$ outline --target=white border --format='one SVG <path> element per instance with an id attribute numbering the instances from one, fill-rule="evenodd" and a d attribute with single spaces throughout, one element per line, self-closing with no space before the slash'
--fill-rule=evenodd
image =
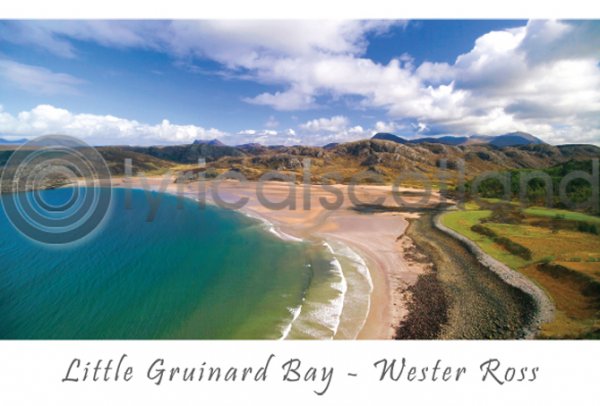
<path id="1" fill-rule="evenodd" d="M 598 400 L 600 345 L 593 341 L 461 342 L 332 342 L 162 341 L 2 341 L 0 345 L 0 405 L 104 405 L 108 404 L 187 405 L 224 405 L 247 404 L 278 405 L 336 404 L 351 405 L 389 404 L 536 405 L 596 404 Z M 454 0 L 401 2 L 392 0 L 346 1 L 305 0 L 292 3 L 279 0 L 224 0 L 194 4 L 189 0 L 129 2 L 121 0 L 105 0 L 98 2 L 67 0 L 41 1 L 18 0 L 2 2 L 0 18 L 36 18 L 40 19 L 73 18 L 313 18 L 600 18 L 599 8 L 590 0 L 543 1 L 504 0 L 500 2 Z M 277 361 L 272 367 L 274 378 L 267 384 L 205 385 L 193 383 L 156 386 L 143 378 L 148 365 L 154 358 L 164 358 L 175 364 L 189 366 L 205 360 L 218 365 L 258 365 L 271 353 L 276 353 Z M 384 357 L 399 358 L 405 356 L 413 363 L 426 365 L 439 358 L 456 365 L 466 364 L 471 372 L 465 384 L 403 383 L 377 383 L 371 364 Z M 117 358 L 126 352 L 136 367 L 136 379 L 129 383 L 90 383 L 70 385 L 60 382 L 70 361 L 76 357 L 88 359 Z M 339 371 L 327 395 L 320 397 L 311 392 L 315 386 L 309 383 L 290 384 L 281 381 L 281 360 L 297 357 L 315 366 L 332 365 Z M 480 363 L 489 358 L 496 358 L 513 365 L 540 365 L 540 379 L 530 383 L 518 383 L 500 386 L 480 381 L 477 369 Z M 347 371 L 358 372 L 361 377 L 351 379 L 342 375 Z"/>
<path id="2" fill-rule="evenodd" d="M 346 341 L 294 342 L 248 341 L 10 341 L 2 343 L 2 363 L 0 369 L 0 404 L 9 406 L 22 405 L 158 405 L 275 405 L 279 406 L 310 405 L 459 405 L 464 406 L 535 405 L 554 406 L 598 404 L 598 392 L 600 348 L 597 342 L 541 341 L 444 341 L 430 342 L 404 341 L 366 342 Z M 203 361 L 212 366 L 261 367 L 271 354 L 276 354 L 269 367 L 266 382 L 163 382 L 159 387 L 146 377 L 148 367 L 156 358 L 164 358 L 166 367 L 199 367 Z M 379 381 L 379 373 L 373 364 L 383 358 L 396 358 L 399 363 L 403 356 L 411 366 L 431 368 L 441 358 L 441 366 L 466 367 L 467 371 L 459 381 L 412 381 Z M 73 358 L 96 362 L 100 358 L 118 360 L 123 353 L 129 355 L 124 365 L 134 367 L 133 380 L 127 381 L 61 383 Z M 500 359 L 502 367 L 539 367 L 536 380 L 498 384 L 489 379 L 483 383 L 479 365 L 492 357 Z M 302 363 L 300 373 L 305 374 L 309 365 L 319 368 L 334 366 L 331 385 L 322 397 L 312 392 L 324 389 L 323 382 L 284 382 L 282 365 L 291 358 L 299 358 Z M 349 372 L 359 374 L 355 377 L 348 376 Z"/>
<path id="3" fill-rule="evenodd" d="M 390 0 L 304 0 L 295 2 L 276 0 L 222 0 L 211 2 L 206 1 L 170 0 L 125 1 L 121 0 L 86 1 L 76 0 L 17 0 L 3 2 L 0 8 L 0 18 L 7 19 L 15 18 L 19 19 L 32 18 L 42 19 L 73 18 L 95 19 L 110 18 L 148 18 L 157 19 L 180 18 L 192 19 L 197 18 L 228 19 L 284 18 L 299 19 L 331 18 L 335 19 L 410 18 L 483 18 L 494 19 L 517 18 L 576 18 L 587 19 L 600 18 L 600 8 L 597 3 L 589 0 L 549 0 L 543 1 L 525 0 L 504 0 L 497 2 L 474 0 L 424 0 L 412 1 Z"/>

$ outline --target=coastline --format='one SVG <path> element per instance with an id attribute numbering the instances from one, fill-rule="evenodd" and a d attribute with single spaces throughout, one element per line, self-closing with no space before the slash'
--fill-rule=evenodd
<path id="1" fill-rule="evenodd" d="M 391 186 L 361 185 L 356 187 L 354 193 L 365 205 L 350 203 L 348 185 L 328 185 L 328 191 L 320 185 L 310 185 L 310 205 L 303 208 L 303 193 L 294 193 L 296 208 L 268 209 L 257 198 L 258 182 L 222 181 L 219 185 L 218 193 L 222 199 L 230 203 L 242 199 L 248 199 L 245 205 L 234 210 L 262 223 L 266 230 L 281 239 L 293 242 L 303 241 L 324 244 L 333 257 L 331 274 L 339 274 L 341 285 L 332 288 L 340 293 L 342 304 L 335 324 L 331 324 L 331 312 L 328 316 L 333 339 L 393 339 L 398 334 L 405 338 L 406 324 L 422 318 L 422 314 L 414 308 L 415 293 L 422 299 L 423 279 L 433 279 L 431 259 L 421 258 L 420 247 L 407 232 L 411 222 L 429 214 L 428 209 L 435 209 L 440 202 L 440 195 L 434 192 L 426 204 L 419 204 L 424 192 L 417 189 L 400 188 L 404 201 L 414 206 L 410 208 L 399 207 L 393 198 Z M 531 297 L 535 304 L 532 321 L 523 328 L 526 338 L 533 338 L 542 323 L 552 318 L 553 306 L 539 288 L 494 259 L 481 254 L 473 243 L 444 229 L 436 215 L 435 228 L 459 244 L 463 244 L 477 265 L 495 274 L 508 286 L 516 289 Z M 163 182 L 163 178 L 151 177 L 142 182 L 138 179 L 113 178 L 111 187 L 127 187 L 157 191 L 219 206 L 212 197 L 214 184 L 209 181 L 180 184 Z M 353 319 L 353 333 L 347 328 L 337 334 L 345 312 L 346 266 L 342 267 L 338 261 L 354 262 L 356 268 L 363 268 L 369 287 L 365 313 L 363 317 Z M 289 183 L 266 182 L 261 185 L 263 196 L 272 202 L 280 202 L 289 196 Z M 331 198 L 332 187 L 343 196 L 343 204 L 334 210 L 326 210 L 318 199 Z M 285 328 L 281 339 L 285 339 L 291 332 L 293 323 L 298 319 L 306 302 L 290 310 L 290 325 Z M 450 338 L 455 337 L 443 327 L 442 337 Z M 324 302 L 325 311 L 331 311 L 330 303 Z M 428 284 L 427 291 L 435 286 Z M 293 333 L 291 338 L 299 337 Z"/>
<path id="2" fill-rule="evenodd" d="M 483 266 L 500 277 L 505 283 L 518 289 L 531 297 L 535 304 L 536 309 L 529 326 L 524 327 L 525 338 L 535 338 L 540 329 L 541 325 L 552 320 L 555 313 L 555 306 L 543 290 L 532 281 L 524 275 L 512 269 L 508 266 L 492 257 L 486 253 L 473 241 L 442 224 L 441 219 L 442 213 L 435 215 L 433 222 L 436 228 L 450 236 L 465 245 Z"/>
<path id="3" fill-rule="evenodd" d="M 342 206 L 336 210 L 325 210 L 318 198 L 332 198 L 320 185 L 309 185 L 311 194 L 310 209 L 302 208 L 302 192 L 296 195 L 297 209 L 270 210 L 262 206 L 256 198 L 257 183 L 250 182 L 242 184 L 225 180 L 219 187 L 219 195 L 229 202 L 248 197 L 248 204 L 236 211 L 264 222 L 270 230 L 281 238 L 293 241 L 302 240 L 322 241 L 333 246 L 345 246 L 351 254 L 361 258 L 366 265 L 371 287 L 367 314 L 356 336 L 343 338 L 374 339 L 394 339 L 396 329 L 408 314 L 408 304 L 407 289 L 418 280 L 419 275 L 426 272 L 426 267 L 407 263 L 401 240 L 408 224 L 407 217 L 415 214 L 398 212 L 364 213 L 354 210 L 348 195 L 348 187 L 344 185 L 334 185 L 344 197 Z M 170 182 L 164 191 L 160 187 L 161 178 L 147 178 L 147 186 L 154 190 L 172 194 L 179 194 L 198 201 L 200 195 L 208 203 L 214 203 L 211 198 L 211 182 L 205 182 L 203 195 L 198 194 L 198 182 L 179 185 Z M 361 201 L 368 202 L 380 197 L 384 199 L 384 203 L 394 205 L 391 186 L 356 186 L 355 194 Z M 281 201 L 289 192 L 289 185 L 279 182 L 267 182 L 264 186 L 264 194 L 272 201 Z M 115 178 L 112 183 L 113 187 L 144 188 L 140 181 L 134 178 L 127 183 L 124 178 Z M 417 201 L 422 197 L 410 195 L 404 199 Z M 440 199 L 435 193 L 432 199 L 434 204 Z M 334 257 L 343 255 L 335 251 Z"/>

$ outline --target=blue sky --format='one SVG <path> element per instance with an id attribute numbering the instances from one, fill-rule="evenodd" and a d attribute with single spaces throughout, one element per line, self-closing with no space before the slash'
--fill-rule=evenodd
<path id="1" fill-rule="evenodd" d="M 166 144 L 218 138 L 228 143 L 259 142 L 266 144 L 321 144 L 365 138 L 380 130 L 410 137 L 441 134 L 498 134 L 513 131 L 528 131 L 551 143 L 586 142 L 600 144 L 600 30 L 597 22 L 454 20 L 418 21 L 1 21 L 0 29 L 0 135 L 4 137 L 27 137 L 57 132 L 79 136 L 94 144 Z"/>

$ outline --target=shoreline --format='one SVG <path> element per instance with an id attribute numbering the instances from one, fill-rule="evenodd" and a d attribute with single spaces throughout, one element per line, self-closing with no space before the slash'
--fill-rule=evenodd
<path id="1" fill-rule="evenodd" d="M 331 189 L 326 194 L 321 185 L 309 185 L 311 192 L 310 208 L 302 208 L 302 193 L 295 194 L 297 208 L 268 209 L 257 201 L 257 182 L 242 183 L 227 180 L 219 185 L 219 194 L 223 200 L 231 202 L 245 197 L 249 200 L 240 208 L 222 208 L 236 211 L 263 224 L 266 230 L 281 239 L 293 242 L 303 241 L 326 244 L 340 269 L 342 281 L 345 286 L 346 268 L 340 266 L 338 259 L 356 257 L 365 267 L 370 287 L 366 309 L 366 317 L 355 319 L 356 334 L 337 334 L 345 312 L 345 289 L 341 292 L 342 308 L 338 316 L 337 327 L 332 329 L 334 339 L 393 339 L 412 317 L 421 317 L 415 313 L 413 295 L 421 293 L 422 283 L 418 286 L 419 282 L 432 276 L 431 261 L 415 261 L 415 250 L 421 249 L 407 232 L 411 220 L 417 220 L 441 201 L 438 193 L 424 205 L 417 205 L 416 210 L 399 208 L 386 204 L 393 198 L 390 186 L 361 185 L 356 188 L 355 193 L 365 205 L 348 204 L 348 185 L 328 185 L 345 197 L 343 206 L 335 210 L 327 210 L 316 201 L 325 195 L 331 198 Z M 505 271 L 506 266 L 493 259 L 489 261 L 460 236 L 447 232 L 439 222 L 439 216 L 435 216 L 435 228 L 459 244 L 463 244 L 478 265 L 493 273 L 502 280 L 505 285 L 518 290 L 531 297 L 537 308 L 533 310 L 532 320 L 523 327 L 525 338 L 533 338 L 543 322 L 552 318 L 553 306 L 539 289 L 511 270 Z M 114 178 L 110 186 L 151 190 L 223 207 L 212 199 L 213 185 L 209 180 L 202 183 L 199 195 L 198 181 L 182 184 L 169 183 L 161 185 L 162 178 L 147 178 L 143 185 L 138 179 Z M 289 183 L 267 182 L 261 186 L 263 195 L 273 202 L 282 201 L 289 190 Z M 418 202 L 422 196 L 419 189 L 408 189 L 404 200 Z M 293 324 L 301 312 L 294 308 L 290 324 L 281 338 L 289 334 Z M 383 203 L 372 204 L 373 200 L 383 196 Z M 346 319 L 346 326 L 351 325 Z"/>
<path id="2" fill-rule="evenodd" d="M 419 275 L 426 272 L 425 266 L 408 265 L 400 241 L 408 224 L 407 217 L 414 213 L 364 213 L 354 210 L 349 203 L 347 185 L 334 185 L 345 197 L 343 206 L 336 210 L 325 210 L 317 199 L 325 196 L 330 199 L 331 194 L 324 191 L 320 185 L 311 185 L 311 207 L 307 210 L 302 209 L 301 193 L 297 196 L 298 210 L 268 210 L 256 201 L 256 183 L 243 184 L 225 181 L 220 185 L 219 194 L 228 201 L 249 197 L 248 205 L 236 211 L 265 223 L 270 231 L 282 238 L 292 240 L 318 240 L 335 245 L 341 244 L 365 263 L 370 279 L 371 289 L 367 313 L 355 338 L 360 339 L 394 339 L 396 330 L 408 314 L 407 289 L 417 281 Z M 154 190 L 183 196 L 198 201 L 197 184 L 191 183 L 180 185 L 169 183 L 165 190 L 160 190 L 160 178 L 147 178 L 147 186 Z M 392 199 L 391 186 L 360 186 L 356 187 L 356 194 L 365 202 L 380 196 L 387 201 Z M 271 201 L 278 201 L 288 189 L 288 185 L 280 182 L 268 182 L 264 187 L 264 193 Z M 112 187 L 130 187 L 139 189 L 144 187 L 134 178 L 127 183 L 123 178 L 113 179 Z M 207 181 L 204 195 L 206 203 L 213 203 L 209 193 L 211 186 Z M 421 196 L 408 196 L 404 199 L 418 201 Z M 433 200 L 438 200 L 438 196 L 434 195 Z M 344 254 L 334 253 L 334 257 Z"/>
<path id="3" fill-rule="evenodd" d="M 540 330 L 542 324 L 550 321 L 554 318 L 555 310 L 555 306 L 543 290 L 527 277 L 487 254 L 472 240 L 443 225 L 441 221 L 441 216 L 445 213 L 440 213 L 434 216 L 433 222 L 435 227 L 463 244 L 477 259 L 484 267 L 495 274 L 507 284 L 518 289 L 531 297 L 535 304 L 534 314 L 531 321 L 528 326 L 523 326 L 524 338 L 531 339 L 536 337 Z"/>

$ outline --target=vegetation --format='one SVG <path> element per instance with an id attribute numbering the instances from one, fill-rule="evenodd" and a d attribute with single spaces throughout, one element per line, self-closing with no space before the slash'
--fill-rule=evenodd
<path id="1" fill-rule="evenodd" d="M 592 176 L 594 163 L 590 160 L 577 161 L 572 160 L 538 171 L 547 176 L 548 184 L 541 176 L 537 176 L 533 169 L 517 169 L 503 172 L 501 175 L 510 188 L 509 193 L 511 198 L 521 198 L 521 180 L 530 178 L 524 193 L 525 200 L 528 205 L 538 206 L 543 205 L 556 207 L 560 209 L 569 209 L 569 203 L 578 204 L 584 204 L 592 197 L 593 186 L 588 180 L 581 178 L 574 179 L 566 185 L 566 195 L 569 201 L 561 201 L 560 194 L 561 181 L 569 174 L 579 171 Z M 491 177 L 480 182 L 477 188 L 478 196 L 486 198 L 503 198 L 507 194 L 502 181 L 499 177 Z M 475 185 L 472 181 L 467 183 L 466 189 L 473 197 L 475 193 Z M 599 214 L 598 207 L 588 207 L 587 210 L 593 214 Z M 600 189 L 600 177 L 596 180 Z M 550 202 L 546 200 L 550 191 Z"/>
<path id="2" fill-rule="evenodd" d="M 489 238 L 496 243 L 504 248 L 509 252 L 514 255 L 518 256 L 526 260 L 530 260 L 532 256 L 531 250 L 527 248 L 522 245 L 515 242 L 506 237 L 500 236 L 493 230 L 480 224 L 476 224 L 471 227 L 472 231 L 476 232 L 485 236 Z"/>
<path id="3" fill-rule="evenodd" d="M 555 320 L 542 326 L 541 336 L 547 338 L 591 338 L 600 336 L 600 237 L 597 233 L 600 224 L 600 218 L 588 214 L 564 210 L 534 207 L 521 210 L 518 204 L 503 203 L 493 199 L 484 199 L 477 205 L 472 202 L 466 205 L 465 210 L 450 212 L 443 215 L 442 222 L 448 227 L 464 235 L 474 241 L 488 254 L 527 276 L 545 290 L 554 302 L 557 309 Z"/>
<path id="4" fill-rule="evenodd" d="M 541 207 L 530 207 L 523 210 L 523 214 L 524 213 L 531 216 L 548 217 L 557 218 L 562 218 L 566 220 L 585 222 L 596 224 L 600 224 L 600 217 L 579 212 L 557 209 L 553 209 Z"/>

